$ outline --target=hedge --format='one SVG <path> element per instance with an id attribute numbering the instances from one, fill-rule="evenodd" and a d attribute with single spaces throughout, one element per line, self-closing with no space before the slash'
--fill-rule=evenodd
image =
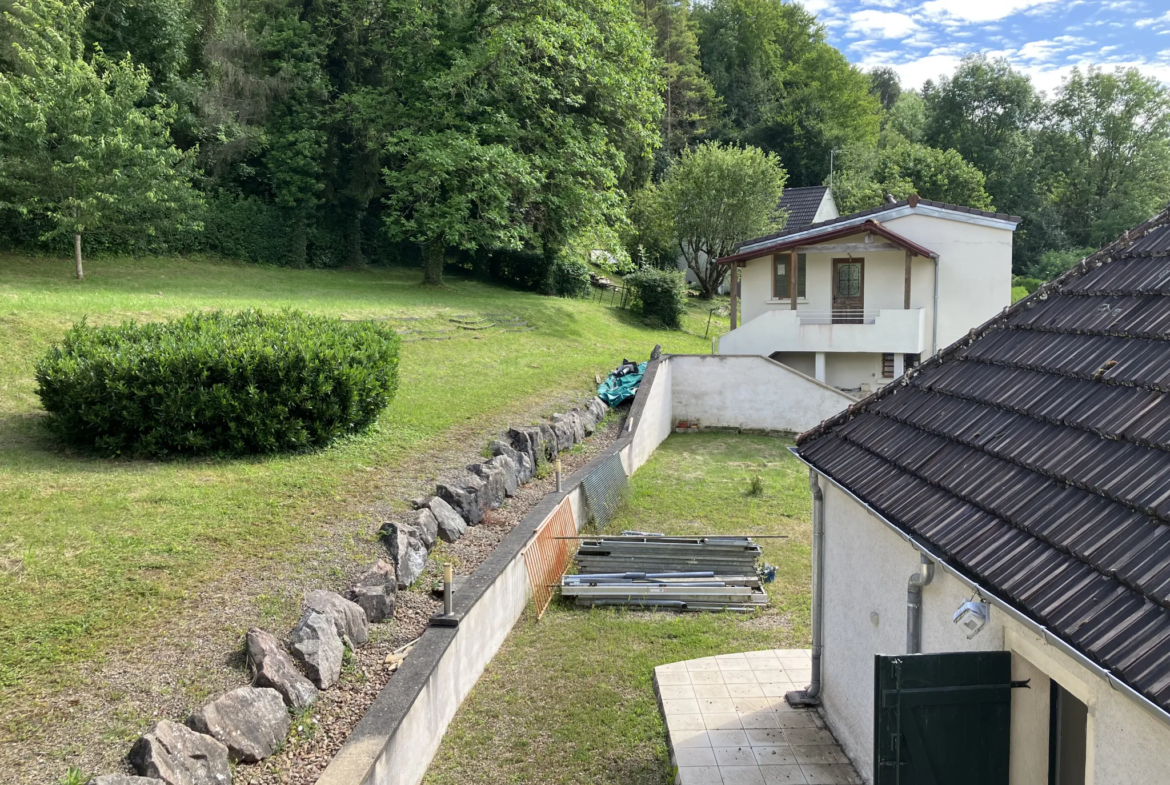
<path id="1" fill-rule="evenodd" d="M 109 456 L 166 457 L 205 455 L 235 456 L 310 450 L 368 428 L 393 398 L 397 387 L 398 337 L 389 326 L 371 323 L 351 323 L 289 311 L 274 313 L 252 311 L 192 313 L 171 322 L 98 327 L 79 322 L 36 365 L 37 392 L 48 415 L 49 428 L 68 443 Z"/>
<path id="2" fill-rule="evenodd" d="M 672 329 L 681 328 L 681 318 L 685 308 L 685 278 L 682 273 L 675 271 L 667 271 L 646 267 L 633 274 L 625 277 L 625 283 L 633 289 L 636 301 L 640 306 L 642 315 L 648 322 Z"/>

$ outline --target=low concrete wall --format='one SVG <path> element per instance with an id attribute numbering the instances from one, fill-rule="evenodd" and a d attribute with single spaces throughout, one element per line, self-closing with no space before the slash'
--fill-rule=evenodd
<path id="1" fill-rule="evenodd" d="M 852 404 L 854 399 L 838 390 L 766 357 L 754 355 L 670 355 L 665 371 L 669 379 L 670 407 L 673 421 L 698 421 L 701 426 L 800 432 L 807 430 Z"/>
<path id="2" fill-rule="evenodd" d="M 630 475 L 642 465 L 671 431 L 670 373 L 662 359 L 650 362 L 628 417 L 626 433 L 563 483 L 563 492 L 548 494 L 500 544 L 454 595 L 454 612 L 463 615 L 459 627 L 429 627 L 395 675 L 390 680 L 320 778 L 317 785 L 416 785 L 422 780 L 452 718 L 531 600 L 531 591 L 522 552 L 538 527 L 553 514 L 563 499 L 569 499 L 579 532 L 587 514 L 582 484 L 586 476 L 617 452 Z"/>

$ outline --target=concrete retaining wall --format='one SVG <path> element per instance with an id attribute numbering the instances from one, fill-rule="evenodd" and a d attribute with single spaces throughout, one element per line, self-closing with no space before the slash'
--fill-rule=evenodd
<path id="1" fill-rule="evenodd" d="M 454 594 L 454 612 L 463 616 L 458 628 L 429 627 L 317 782 L 321 785 L 417 785 L 423 778 L 451 719 L 532 599 L 522 551 L 538 527 L 551 516 L 564 498 L 570 502 L 579 532 L 587 516 L 582 482 L 597 466 L 618 452 L 629 475 L 642 465 L 671 431 L 670 371 L 663 373 L 663 359 L 649 363 L 621 438 L 562 483 L 564 492 L 548 494 L 505 539 Z"/>
<path id="2" fill-rule="evenodd" d="M 799 433 L 809 429 L 854 403 L 854 399 L 838 390 L 766 357 L 755 355 L 671 355 L 666 370 L 670 381 L 666 389 L 670 392 L 672 420 L 696 421 L 703 427 L 759 429 Z"/>

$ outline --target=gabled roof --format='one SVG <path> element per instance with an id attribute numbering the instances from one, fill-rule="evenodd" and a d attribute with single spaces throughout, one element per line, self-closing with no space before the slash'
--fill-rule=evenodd
<path id="1" fill-rule="evenodd" d="M 1170 208 L 1125 235 L 888 386 L 799 437 L 798 454 L 906 534 L 928 545 L 953 569 L 983 587 L 1163 711 L 1170 710 Z"/>
<path id="2" fill-rule="evenodd" d="M 911 197 L 911 198 L 827 220 L 801 228 L 786 228 L 782 231 L 738 243 L 736 247 L 736 254 L 750 250 L 758 250 L 762 253 L 767 252 L 767 246 L 774 240 L 793 237 L 819 231 L 831 226 L 860 224 L 871 218 L 875 220 L 888 220 L 917 212 L 964 221 L 1000 225 L 1013 230 L 1022 219 L 1016 216 Z"/>
<path id="3" fill-rule="evenodd" d="M 789 214 L 784 230 L 791 231 L 803 229 L 812 225 L 819 208 L 826 194 L 830 189 L 826 186 L 810 186 L 812 187 L 788 188 L 783 190 L 779 208 Z"/>
<path id="4" fill-rule="evenodd" d="M 826 225 L 824 229 L 801 233 L 799 237 L 793 236 L 779 238 L 762 247 L 719 258 L 716 263 L 725 264 L 739 262 L 758 257 L 766 253 L 774 253 L 866 232 L 876 234 L 905 249 L 915 255 L 928 258 L 937 258 L 937 253 L 893 231 L 875 220 L 867 219 L 862 224 Z"/>

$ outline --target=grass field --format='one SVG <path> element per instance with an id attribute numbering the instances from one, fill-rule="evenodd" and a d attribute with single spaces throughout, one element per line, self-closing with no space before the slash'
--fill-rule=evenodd
<path id="1" fill-rule="evenodd" d="M 426 785 L 582 783 L 616 785 L 665 785 L 671 781 L 664 727 L 652 688 L 652 668 L 663 663 L 752 649 L 806 647 L 809 639 L 809 500 L 806 471 L 787 451 L 788 443 L 770 437 L 722 434 L 671 435 L 631 480 L 631 502 L 611 528 L 686 534 L 788 534 L 789 540 L 760 540 L 767 561 L 778 567 L 776 582 L 769 585 L 770 607 L 753 615 L 648 613 L 613 609 L 582 610 L 566 603 L 554 603 L 539 622 L 527 617 L 517 624 L 450 726 L 425 781 Z M 763 495 L 747 495 L 751 476 L 763 478 Z"/>
<path id="2" fill-rule="evenodd" d="M 84 283 L 71 279 L 66 261 L 0 257 L 0 593 L 0 686 L 26 689 L 34 676 L 45 687 L 61 665 L 97 657 L 111 644 L 145 633 L 155 620 L 191 597 L 193 589 L 242 564 L 279 561 L 288 550 L 317 536 L 349 501 L 376 492 L 373 469 L 408 462 L 413 450 L 451 437 L 468 424 L 528 409 L 565 392 L 588 393 L 595 374 L 604 374 L 625 356 L 644 359 L 656 342 L 673 352 L 710 352 L 710 340 L 702 337 L 708 314 L 697 306 L 688 314 L 684 332 L 654 331 L 641 326 L 633 314 L 589 302 L 547 298 L 456 278 L 440 291 L 421 288 L 419 270 L 296 271 L 194 259 L 111 259 L 90 261 Z M 33 377 L 33 363 L 71 324 L 84 317 L 95 323 L 158 320 L 196 309 L 293 308 L 350 319 L 386 319 L 405 332 L 398 397 L 371 432 L 319 453 L 238 461 L 199 460 L 164 463 L 98 459 L 63 450 L 45 433 Z"/>

